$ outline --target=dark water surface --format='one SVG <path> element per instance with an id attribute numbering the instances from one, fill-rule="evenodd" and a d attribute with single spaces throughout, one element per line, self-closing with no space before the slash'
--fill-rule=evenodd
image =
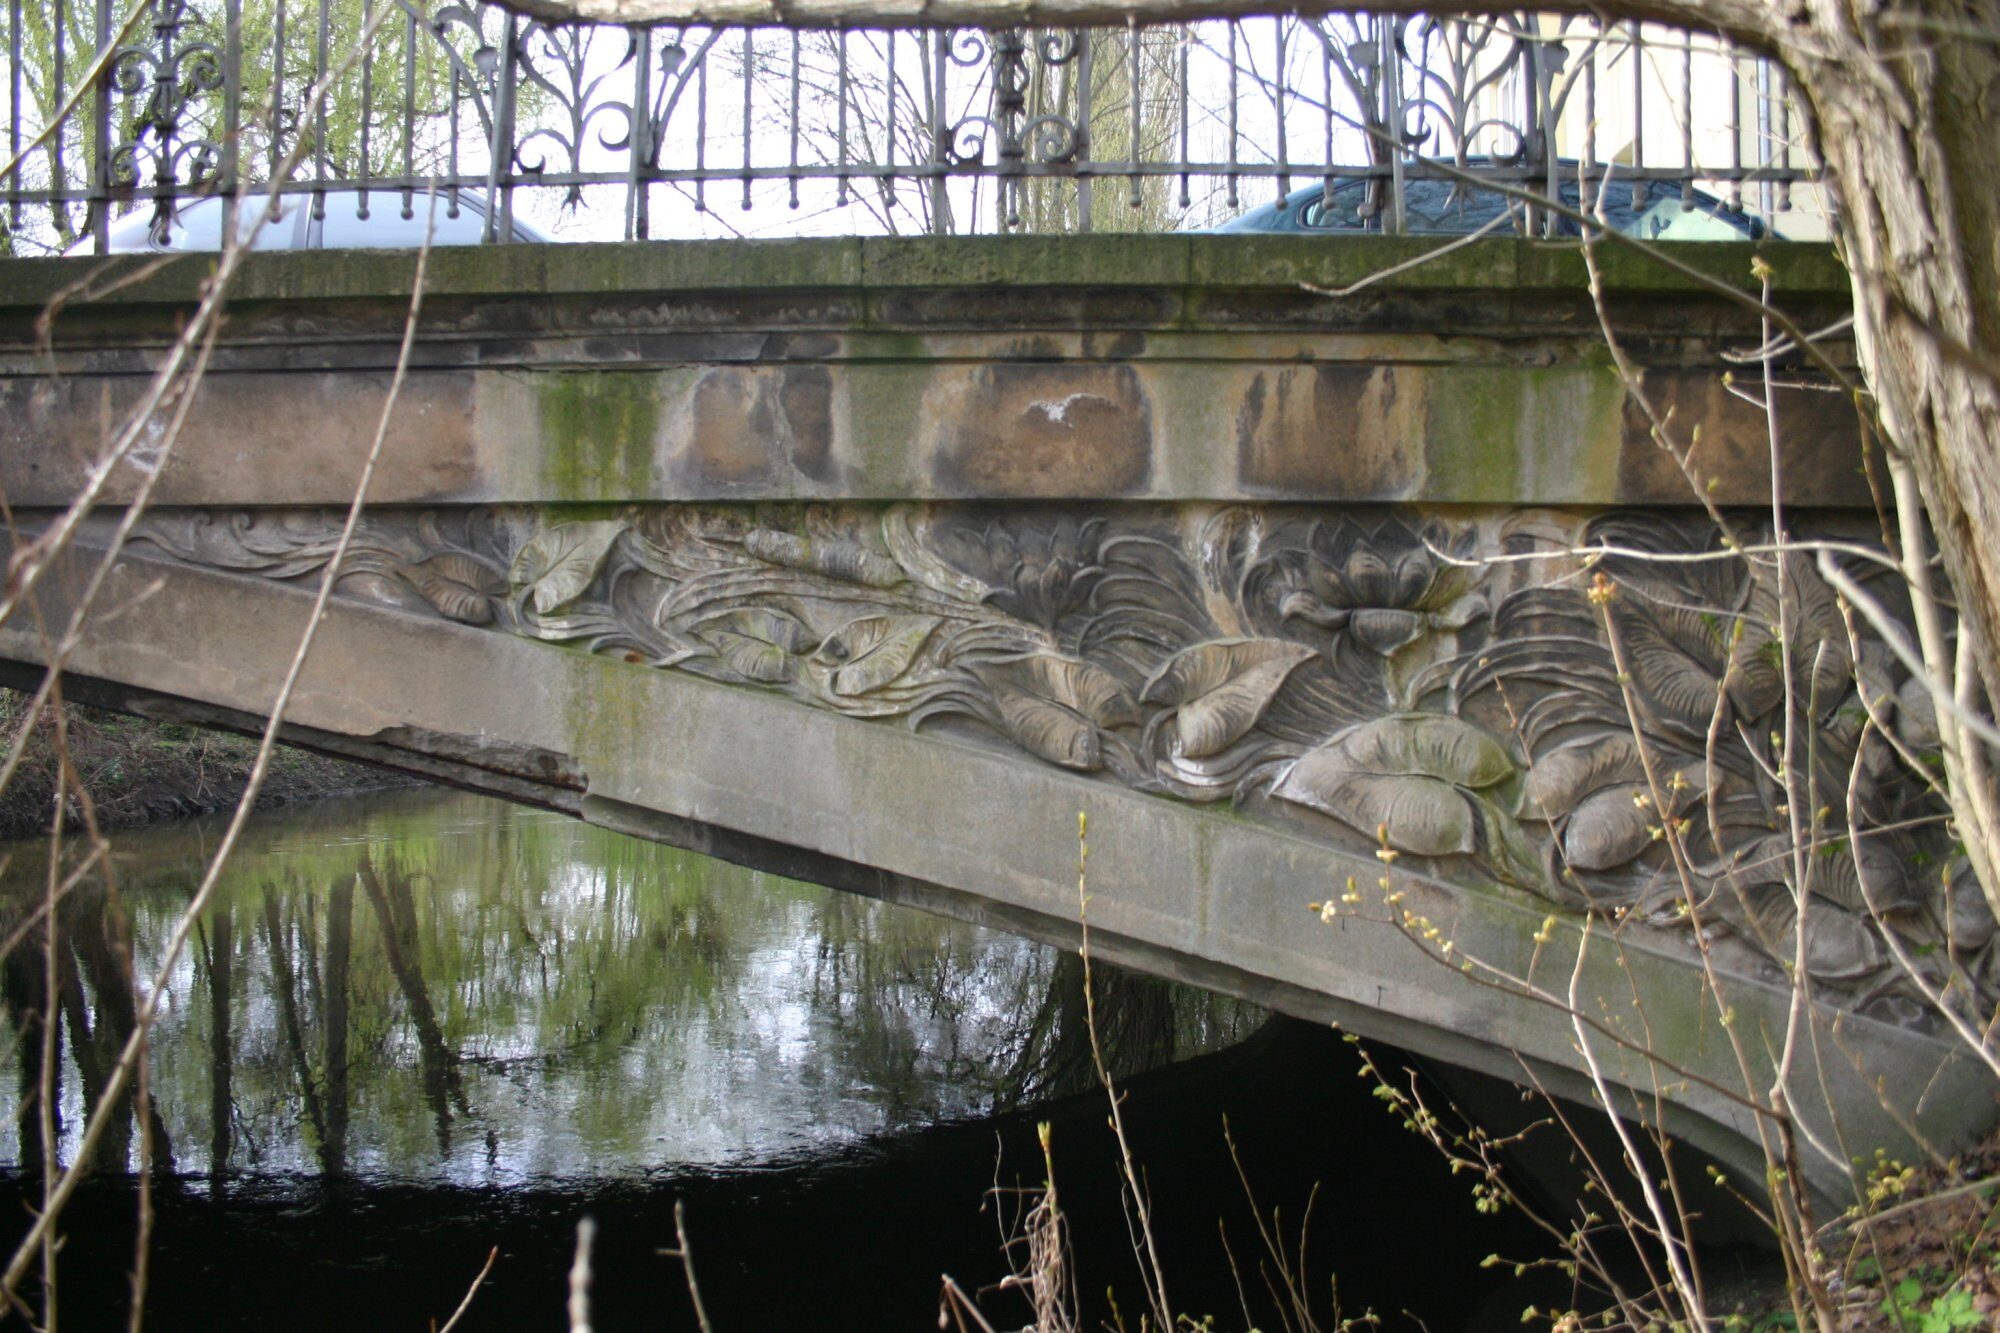
<path id="1" fill-rule="evenodd" d="M 704 1293 L 718 1330 L 935 1328 L 941 1274 L 979 1291 L 1006 1276 L 1005 1237 L 1044 1173 L 1035 1126 L 1051 1123 L 1058 1185 L 1072 1226 L 1077 1284 L 1093 1319 L 1109 1315 L 1108 1285 L 1135 1328 L 1141 1294 L 1119 1198 L 1115 1149 L 1090 1069 L 1079 960 L 1028 941 L 737 868 L 481 798 L 429 791 L 363 798 L 260 817 L 234 859 L 167 991 L 153 1041 L 156 1230 L 148 1328 L 424 1328 L 447 1317 L 493 1246 L 501 1256 L 461 1329 L 559 1329 L 577 1218 L 599 1223 L 594 1287 L 597 1329 L 693 1327 L 673 1240 L 673 1204 L 684 1203 Z M 1268 1225 L 1274 1207 L 1293 1263 L 1310 1199 L 1304 1269 L 1312 1301 L 1328 1323 L 1330 1274 L 1349 1313 L 1411 1311 L 1433 1329 L 1511 1325 L 1536 1292 L 1477 1261 L 1532 1247 L 1518 1219 L 1475 1215 L 1467 1182 L 1385 1114 L 1338 1036 L 1228 999 L 1099 966 L 1098 1019 L 1150 1187 L 1174 1303 L 1233 1327 L 1283 1328 L 1266 1288 L 1278 1284 L 1223 1136 L 1225 1116 Z M 220 826 L 197 822 L 119 837 L 113 881 L 80 887 L 59 916 L 57 1159 L 67 1163 L 133 1017 L 123 958 L 151 977 Z M 121 1327 L 133 1239 L 139 1135 L 128 1103 L 93 1155 L 99 1171 L 66 1212 L 58 1285 L 63 1328 Z M 4 963 L 5 1002 L 13 1037 L 0 1060 L 0 1211 L 20 1218 L 39 1195 L 44 937 L 34 930 Z M 20 923 L 48 882 L 45 850 L 18 844 L 0 877 L 0 918 Z M 990 1290 L 982 1302 L 1001 1329 L 1028 1320 L 1020 1297 Z"/>

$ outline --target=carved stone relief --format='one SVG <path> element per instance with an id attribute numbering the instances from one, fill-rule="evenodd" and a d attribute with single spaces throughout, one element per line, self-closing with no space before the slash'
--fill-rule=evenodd
<path id="1" fill-rule="evenodd" d="M 856 506 L 810 508 L 650 506 L 572 522 L 506 509 L 383 512 L 366 518 L 339 580 L 341 594 L 768 690 L 851 716 L 975 732 L 1052 764 L 1187 802 L 1233 802 L 1250 815 L 1471 887 L 1501 887 L 1637 929 L 1686 933 L 1693 919 L 1768 959 L 1790 961 L 1801 877 L 1810 907 L 1805 962 L 1813 980 L 1854 1006 L 1902 1023 L 1927 1021 L 1915 989 L 1886 949 L 1883 930 L 1898 932 L 1931 983 L 1990 998 L 2000 989 L 1995 923 L 1949 835 L 1925 765 L 1936 744 L 1923 698 L 1886 647 L 1851 630 L 1808 556 L 1743 558 L 1704 520 L 1666 514 L 1123 506 L 1098 516 L 1051 506 Z M 147 518 L 141 539 L 183 562 L 293 580 L 323 567 L 337 542 L 338 514 L 175 511 Z M 1810 845 L 1794 856 L 1789 806 L 1810 804 Z"/>

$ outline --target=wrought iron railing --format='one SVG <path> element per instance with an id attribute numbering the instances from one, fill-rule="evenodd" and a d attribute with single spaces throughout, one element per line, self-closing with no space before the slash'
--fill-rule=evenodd
<path id="1" fill-rule="evenodd" d="M 1456 19 L 1357 13 L 1086 30 L 797 29 L 706 26 L 557 27 L 471 0 L 426 9 L 416 0 L 140 0 L 6 0 L 3 240 L 18 254 L 107 248 L 116 220 L 143 211 L 159 235 L 184 201 L 262 184 L 309 198 L 311 215 L 414 216 L 432 190 L 452 217 L 469 203 L 486 239 L 519 237 L 518 219 L 573 237 L 900 232 L 1159 230 L 1211 226 L 1248 207 L 1318 183 L 1321 225 L 1394 231 L 1435 224 L 1435 200 L 1467 198 L 1462 172 L 1589 203 L 1602 183 L 1633 208 L 1671 195 L 1747 231 L 1818 226 L 1818 195 L 1796 115 L 1773 65 L 1709 38 L 1641 25 L 1514 13 Z M 1497 223 L 1559 230 L 1560 214 L 1521 206 Z"/>

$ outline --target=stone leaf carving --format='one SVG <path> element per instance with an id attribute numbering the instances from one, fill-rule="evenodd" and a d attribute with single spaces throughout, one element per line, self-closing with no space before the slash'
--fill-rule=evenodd
<path id="1" fill-rule="evenodd" d="M 731 669 L 747 680 L 769 684 L 795 680 L 801 659 L 818 647 L 818 640 L 804 624 L 780 610 L 761 607 L 748 607 L 725 611 L 699 624 L 707 639 Z"/>
<path id="2" fill-rule="evenodd" d="M 827 637 L 809 661 L 815 678 L 833 694 L 853 699 L 883 691 L 908 673 L 933 631 L 941 624 L 940 617 L 924 615 L 874 615 L 851 620 Z"/>
<path id="3" fill-rule="evenodd" d="M 446 617 L 465 624 L 486 625 L 494 619 L 493 600 L 506 592 L 507 578 L 501 571 L 471 556 L 455 551 L 445 551 L 405 568 L 405 576 L 429 604 Z"/>
<path id="4" fill-rule="evenodd" d="M 892 588 L 905 581 L 904 571 L 892 560 L 876 554 L 855 542 L 836 539 L 814 541 L 783 532 L 757 528 L 743 537 L 744 549 L 762 561 L 880 589 Z"/>
<path id="5" fill-rule="evenodd" d="M 1172 656 L 1145 685 L 1142 699 L 1163 709 L 1148 726 L 1155 729 L 1171 718 L 1179 754 L 1197 760 L 1216 755 L 1240 739 L 1254 726 L 1293 668 L 1315 654 L 1309 647 L 1272 639 L 1237 639 L 1198 644 Z"/>
<path id="6" fill-rule="evenodd" d="M 1277 798 L 1327 813 L 1357 831 L 1377 837 L 1389 849 L 1430 857 L 1478 856 L 1508 883 L 1532 885 L 1540 881 L 1539 865 L 1521 830 L 1496 799 L 1496 789 L 1516 776 L 1516 769 L 1500 741 L 1473 725 L 1434 713 L 1390 716 L 1349 729 L 1299 759 L 1275 788 Z"/>
<path id="7" fill-rule="evenodd" d="M 1345 512 L 1330 520 L 1315 520 L 1297 535 L 1283 526 L 1261 533 L 1244 579 L 1247 599 L 1290 635 L 1323 635 L 1323 652 L 1353 676 L 1376 676 L 1383 695 L 1382 708 L 1405 709 L 1418 701 L 1411 691 L 1431 664 L 1455 650 L 1458 633 L 1486 616 L 1490 607 L 1465 566 L 1452 562 L 1471 551 L 1470 531 L 1436 522 L 1419 522 L 1396 510 Z"/>
<path id="8" fill-rule="evenodd" d="M 1664 818 L 1676 818 L 1701 796 L 1706 784 L 1706 767 L 1698 762 L 1676 767 L 1657 755 L 1652 775 L 1659 785 L 1657 798 L 1638 744 L 1627 734 L 1573 741 L 1537 760 L 1523 784 L 1520 817 L 1560 827 L 1563 865 L 1582 870 L 1608 870 L 1628 863 L 1659 841 Z"/>
<path id="9" fill-rule="evenodd" d="M 560 523 L 541 530 L 520 549 L 509 572 L 510 581 L 521 594 L 531 599 L 536 614 L 547 617 L 565 609 L 582 596 L 601 567 L 611 547 L 627 526 L 615 521 Z"/>
<path id="10" fill-rule="evenodd" d="M 984 665 L 976 673 L 991 691 L 1006 733 L 1024 748 L 1042 758 L 1078 771 L 1096 771 L 1104 767 L 1103 731 L 1137 725 L 1140 712 L 1128 688 L 1111 673 L 1084 660 L 1054 655 L 1038 655 Z"/>
<path id="11" fill-rule="evenodd" d="M 1806 968 L 1816 980 L 1836 984 L 1862 982 L 1881 974 L 1889 963 L 1886 949 L 1875 927 L 1865 918 L 1827 903 L 1812 900 L 1804 924 Z M 1798 897 L 1784 884 L 1768 883 L 1757 886 L 1745 896 L 1745 906 L 1740 915 L 1746 935 L 1772 954 L 1781 955 L 1792 948 L 1799 915 Z"/>
<path id="12" fill-rule="evenodd" d="M 1905 1022 L 1912 994 L 1889 964 L 1881 932 L 1893 929 L 1955 995 L 2000 996 L 2000 931 L 1956 862 L 1927 773 L 1912 770 L 1882 732 L 1921 752 L 1936 743 L 1927 698 L 1881 644 L 1852 651 L 1835 596 L 1804 557 L 1744 559 L 1705 518 L 1649 513 L 1420 513 L 1389 507 L 1126 506 L 1087 515 L 1056 506 L 649 506 L 584 521 L 549 522 L 529 509 L 392 510 L 364 517 L 337 591 L 488 630 L 570 642 L 632 662 L 785 693 L 800 704 L 1013 746 L 1025 757 L 1174 799 L 1222 802 L 1364 854 L 1385 848 L 1411 858 L 1417 872 L 1618 916 L 1633 927 L 1678 930 L 1691 913 L 1777 966 L 1783 932 L 1804 900 L 1812 975 L 1870 1011 Z M 341 530 L 337 513 L 166 513 L 149 516 L 136 536 L 174 559 L 259 577 L 302 580 L 323 567 Z M 1790 796 L 1779 774 L 1788 693 L 1812 737 L 1809 779 L 1827 806 L 1803 877 L 1783 835 Z M 1856 773 L 1861 829 L 1847 829 L 1840 794 Z M 1595 545 L 1610 551 L 1586 566 L 1566 552 Z M 1668 856 L 1667 828 L 1679 830 L 1683 858 Z M 1739 545 L 1762 540 L 1754 524 L 1733 534 Z"/>

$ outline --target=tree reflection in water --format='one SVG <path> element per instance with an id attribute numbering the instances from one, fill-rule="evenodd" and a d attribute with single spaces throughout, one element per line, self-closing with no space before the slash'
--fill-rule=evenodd
<path id="1" fill-rule="evenodd" d="M 262 818 L 236 852 L 153 1036 L 154 1151 L 170 1169 L 207 1176 L 218 1191 L 241 1173 L 424 1179 L 474 1184 L 644 1173 L 678 1165 L 771 1162 L 881 1133 L 1008 1108 L 1091 1085 L 1078 960 L 1025 941 L 753 872 L 472 796 L 404 793 Z M 115 905 L 101 883 L 78 890 L 58 914 L 59 1146 L 66 1157 L 135 1016 L 131 966 L 147 975 L 197 877 L 212 826 L 194 823 L 120 838 Z M 1259 1009 L 1100 967 L 1099 1017 L 1116 1072 L 1128 1075 L 1240 1040 L 1263 1019 Z M 1 969 L 14 1075 L 0 1080 L 0 1158 L 34 1168 L 46 979 L 34 931 Z M 24 845 L 0 881 L 4 916 L 17 923 L 34 909 L 47 867 Z M 130 1165 L 137 1157 L 129 1107 L 100 1150 L 100 1166 Z"/>

